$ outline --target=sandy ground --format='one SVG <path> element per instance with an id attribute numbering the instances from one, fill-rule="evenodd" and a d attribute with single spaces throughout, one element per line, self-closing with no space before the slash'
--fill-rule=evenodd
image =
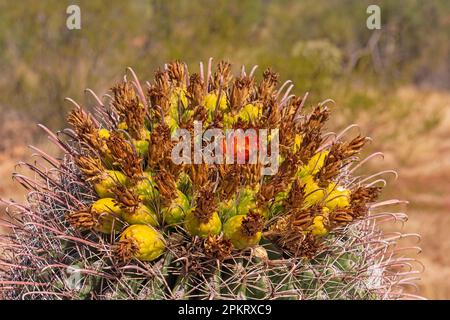
<path id="1" fill-rule="evenodd" d="M 390 183 L 385 193 L 386 197 L 405 199 L 410 202 L 407 212 L 409 216 L 408 222 L 403 226 L 402 231 L 406 233 L 417 233 L 421 235 L 419 246 L 423 249 L 418 258 L 425 268 L 420 280 L 420 295 L 430 299 L 450 299 L 450 131 L 450 94 L 424 91 L 416 92 L 409 87 L 399 92 L 399 97 L 414 109 L 410 116 L 396 124 L 405 134 L 400 134 L 395 139 L 383 141 L 383 146 L 377 144 L 376 148 L 380 149 L 386 154 L 385 161 L 378 163 L 380 169 L 393 168 L 397 170 L 399 174 L 398 180 Z M 436 114 L 440 122 L 434 130 L 413 133 L 408 128 L 418 127 L 425 117 Z M 375 138 L 383 135 L 375 133 L 371 136 Z"/>
<path id="2" fill-rule="evenodd" d="M 399 98 L 411 108 L 418 108 L 410 112 L 407 118 L 397 121 L 383 115 L 361 117 L 357 121 L 363 128 L 367 127 L 374 140 L 373 149 L 385 152 L 385 160 L 378 162 L 369 170 L 379 170 L 389 168 L 398 169 L 399 179 L 391 183 L 385 192 L 385 198 L 391 197 L 410 200 L 410 204 L 408 208 L 409 220 L 402 228 L 403 232 L 419 233 L 422 237 L 420 245 L 423 251 L 417 256 L 426 268 L 421 277 L 419 294 L 430 299 L 450 299 L 450 229 L 450 94 L 425 91 L 418 92 L 414 89 L 407 88 L 398 92 Z M 0 151 L 0 197 L 8 199 L 24 200 L 24 192 L 11 180 L 11 173 L 15 168 L 15 164 L 21 160 L 32 161 L 31 150 L 26 148 L 36 131 L 12 121 L 3 130 L 2 136 L 10 139 L 4 139 Z M 421 132 L 412 130 L 428 116 L 437 114 L 440 121 L 433 130 Z M 402 127 L 398 134 L 392 137 L 389 127 Z M 50 147 L 44 143 L 41 147 L 48 150 Z M 16 141 L 19 132 L 20 142 Z M 380 119 L 378 123 L 373 119 Z"/>

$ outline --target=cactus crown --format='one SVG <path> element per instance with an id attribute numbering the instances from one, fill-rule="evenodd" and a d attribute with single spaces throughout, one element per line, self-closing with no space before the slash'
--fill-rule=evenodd
<path id="1" fill-rule="evenodd" d="M 205 72 L 201 63 L 199 73 L 189 74 L 186 64 L 176 61 L 157 71 L 153 81 L 143 88 L 130 68 L 131 77 L 112 87 L 108 102 L 103 101 L 90 91 L 95 101 L 95 117 L 77 104 L 67 118 L 71 127 L 56 135 L 45 129 L 53 142 L 64 151 L 63 159 L 56 159 L 36 149 L 50 167 L 44 170 L 39 165 L 27 164 L 37 175 L 37 180 L 16 174 L 17 180 L 29 190 L 27 206 L 9 202 L 11 219 L 6 224 L 12 231 L 2 239 L 4 249 L 1 288 L 7 298 L 137 299 L 220 298 L 275 299 L 281 298 L 304 299 L 336 298 L 347 299 L 396 298 L 408 296 L 403 289 L 413 271 L 397 271 L 406 262 L 393 247 L 401 236 L 387 237 L 377 226 L 378 217 L 402 221 L 407 215 L 398 213 L 387 215 L 385 206 L 401 204 L 395 200 L 376 203 L 384 180 L 375 175 L 365 178 L 353 174 L 362 162 L 358 156 L 367 139 L 361 135 L 345 140 L 348 130 L 336 135 L 324 133 L 330 113 L 327 100 L 317 105 L 307 114 L 303 109 L 306 97 L 293 96 L 288 82 L 278 87 L 278 75 L 269 69 L 264 72 L 260 82 L 243 68 L 238 76 L 233 76 L 230 63 L 220 61 L 213 73 L 211 59 Z M 275 175 L 262 175 L 261 163 L 227 164 L 176 164 L 170 157 L 175 144 L 172 138 L 178 128 L 194 133 L 194 121 L 202 121 L 204 129 L 279 129 L 279 168 Z M 235 151 L 249 153 L 247 142 Z"/>

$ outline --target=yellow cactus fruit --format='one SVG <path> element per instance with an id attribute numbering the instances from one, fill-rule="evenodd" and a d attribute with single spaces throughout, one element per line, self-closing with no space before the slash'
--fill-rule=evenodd
<path id="1" fill-rule="evenodd" d="M 122 214 L 123 219 L 128 223 L 131 224 L 148 224 L 152 226 L 158 226 L 158 220 L 157 216 L 153 210 L 141 203 L 133 210 L 124 210 Z"/>
<path id="2" fill-rule="evenodd" d="M 101 128 L 97 130 L 98 137 L 102 140 L 101 148 L 100 146 L 103 159 L 104 163 L 109 167 L 112 167 L 113 159 L 111 155 L 111 153 L 106 143 L 106 142 L 110 137 L 110 131 L 104 128 Z"/>
<path id="3" fill-rule="evenodd" d="M 204 98 L 203 105 L 208 111 L 210 113 L 214 112 L 216 108 L 218 97 L 219 96 L 215 93 L 214 92 L 207 94 Z M 220 99 L 218 107 L 218 110 L 223 111 L 227 109 L 228 108 L 226 96 L 224 93 L 222 93 Z"/>
<path id="4" fill-rule="evenodd" d="M 170 129 L 172 135 L 178 127 L 178 122 L 180 118 L 184 114 L 179 114 L 179 110 L 180 111 L 184 112 L 184 108 L 188 107 L 188 100 L 186 94 L 186 89 L 178 87 L 175 87 L 170 97 L 169 106 L 169 113 L 164 116 L 164 121 Z M 181 102 L 182 110 L 180 110 L 179 105 Z"/>
<path id="5" fill-rule="evenodd" d="M 91 207 L 91 213 L 97 217 L 98 222 L 94 229 L 100 232 L 109 234 L 114 230 L 118 230 L 123 226 L 119 219 L 122 213 L 122 210 L 115 200 L 111 198 L 104 198 L 96 201 Z"/>
<path id="6" fill-rule="evenodd" d="M 313 220 L 312 225 L 308 228 L 314 236 L 320 237 L 324 236 L 328 234 L 328 231 L 325 225 L 328 216 L 329 210 L 328 208 L 324 207 L 322 210 L 323 215 L 318 215 L 313 218 Z"/>
<path id="7" fill-rule="evenodd" d="M 261 109 L 259 106 L 252 104 L 246 104 L 239 112 L 238 117 L 245 123 L 253 123 L 261 114 Z"/>
<path id="8" fill-rule="evenodd" d="M 100 181 L 94 184 L 94 188 L 98 196 L 102 198 L 114 197 L 114 193 L 111 190 L 114 186 L 119 185 L 125 185 L 127 182 L 127 178 L 122 172 L 114 170 L 106 170 L 104 176 L 100 180 Z"/>
<path id="9" fill-rule="evenodd" d="M 120 218 L 122 214 L 122 210 L 115 200 L 111 198 L 105 198 L 95 201 L 89 208 L 70 213 L 67 217 L 67 220 L 74 226 L 97 231 L 102 233 L 109 234 L 122 228 L 123 224 Z"/>
<path id="10" fill-rule="evenodd" d="M 123 130 L 128 130 L 128 126 L 126 122 L 120 122 L 118 125 L 118 129 Z"/>
<path id="11" fill-rule="evenodd" d="M 215 235 L 219 234 L 222 228 L 222 224 L 217 212 L 214 212 L 206 222 L 199 219 L 195 214 L 195 210 L 191 210 L 186 213 L 184 226 L 187 232 L 192 236 L 197 236 L 205 238 L 209 235 Z"/>
<path id="12" fill-rule="evenodd" d="M 139 123 L 139 128 L 137 128 L 135 124 L 133 126 L 133 122 L 137 120 L 135 119 L 129 119 L 129 118 L 124 121 L 119 122 L 117 125 L 117 129 L 120 130 L 127 131 L 132 128 L 136 129 L 135 130 L 133 137 L 138 138 L 144 140 L 148 140 L 150 137 L 150 131 L 145 127 L 144 123 Z M 143 110 L 141 109 L 145 109 L 144 105 L 140 102 L 139 105 L 138 109 Z M 127 137 L 126 133 L 122 136 L 127 139 Z"/>
<path id="13" fill-rule="evenodd" d="M 137 140 L 133 139 L 132 142 L 135 148 L 137 153 L 140 157 L 144 157 L 147 155 L 149 147 L 149 141 L 147 140 Z"/>
<path id="14" fill-rule="evenodd" d="M 93 211 L 100 213 L 106 211 L 110 212 L 116 215 L 120 215 L 121 211 L 121 210 L 115 199 L 111 198 L 102 198 L 104 199 L 99 199 L 92 204 L 91 209 Z"/>
<path id="15" fill-rule="evenodd" d="M 220 202 L 218 205 L 219 211 L 222 218 L 226 219 L 233 216 L 237 214 L 236 205 L 236 200 L 234 195 L 232 198 L 225 201 Z"/>
<path id="16" fill-rule="evenodd" d="M 169 127 L 171 134 L 173 134 L 178 127 L 179 127 L 176 118 L 175 118 L 171 116 L 165 116 L 164 119 L 165 124 Z"/>
<path id="17" fill-rule="evenodd" d="M 219 204 L 219 211 L 222 218 L 227 219 L 238 214 L 242 215 L 246 215 L 251 210 L 256 210 L 256 205 L 254 197 L 257 190 L 249 188 L 243 188 L 239 193 L 238 200 L 235 195 L 230 199 Z"/>
<path id="18" fill-rule="evenodd" d="M 224 114 L 223 115 L 223 122 L 224 128 L 230 128 L 237 122 L 238 118 L 238 116 L 231 113 L 226 113 Z"/>
<path id="19" fill-rule="evenodd" d="M 102 128 L 98 130 L 98 136 L 102 139 L 109 139 L 110 135 L 110 134 L 109 130 L 105 129 L 106 128 Z"/>
<path id="20" fill-rule="evenodd" d="M 329 151 L 325 150 L 317 153 L 309 160 L 307 165 L 300 167 L 296 176 L 303 177 L 307 175 L 316 175 L 322 168 L 324 166 L 325 160 L 329 152 Z"/>
<path id="21" fill-rule="evenodd" d="M 256 213 L 252 212 L 247 215 L 236 215 L 227 220 L 225 224 L 223 229 L 225 238 L 230 240 L 235 248 L 241 250 L 258 244 L 261 238 L 262 222 L 262 217 Z"/>
<path id="22" fill-rule="evenodd" d="M 288 191 L 282 191 L 275 194 L 275 196 L 273 202 L 271 203 L 269 207 L 259 211 L 265 219 L 269 220 L 273 216 L 278 214 L 284 210 L 284 205 L 287 198 L 289 194 Z M 288 190 L 290 187 L 289 185 Z"/>
<path id="23" fill-rule="evenodd" d="M 324 166 L 325 160 L 329 152 L 330 151 L 325 150 L 318 153 L 317 153 L 309 160 L 308 165 L 308 170 L 310 174 L 314 175 L 318 173 L 322 168 Z"/>
<path id="24" fill-rule="evenodd" d="M 165 250 L 165 243 L 162 234 L 152 227 L 147 225 L 140 225 L 132 225 L 126 228 L 121 235 L 117 250 L 119 256 L 122 260 L 127 261 L 134 257 L 135 258 L 142 261 L 153 261 L 163 254 Z"/>
<path id="25" fill-rule="evenodd" d="M 327 188 L 328 195 L 325 203 L 326 207 L 332 210 L 336 208 L 344 208 L 349 206 L 350 204 L 350 192 L 349 190 L 335 184 L 332 181 Z"/>
<path id="26" fill-rule="evenodd" d="M 304 200 L 305 208 L 308 208 L 315 204 L 319 203 L 323 201 L 325 197 L 325 191 L 321 188 L 320 188 L 311 175 L 307 175 L 300 180 L 302 181 L 304 188 L 305 198 Z"/>
<path id="27" fill-rule="evenodd" d="M 177 190 L 177 196 L 172 202 L 169 207 L 162 209 L 164 222 L 169 225 L 174 225 L 182 222 L 187 212 L 189 211 L 190 207 L 189 201 L 186 195 L 182 191 Z"/>
<path id="28" fill-rule="evenodd" d="M 148 128 L 143 128 L 141 131 L 141 136 L 143 140 L 150 140 L 151 133 L 150 130 L 146 129 Z"/>
<path id="29" fill-rule="evenodd" d="M 286 200 L 288 196 L 288 192 L 286 191 L 282 191 L 278 193 L 277 193 L 274 198 L 273 203 L 275 205 L 280 205 Z"/>
<path id="30" fill-rule="evenodd" d="M 294 140 L 294 153 L 295 153 L 300 150 L 301 145 L 303 138 L 303 136 L 299 134 L 296 134 Z"/>
<path id="31" fill-rule="evenodd" d="M 144 172 L 144 174 L 143 178 L 136 183 L 133 191 L 138 195 L 140 200 L 144 202 L 144 204 L 149 205 L 151 205 L 154 200 L 158 194 L 158 192 L 155 187 L 152 176 L 150 172 Z"/>
<path id="32" fill-rule="evenodd" d="M 310 173 L 308 171 L 308 167 L 309 166 L 305 165 L 300 167 L 299 168 L 297 171 L 296 176 L 301 179 L 302 179 L 310 175 Z"/>
<path id="33" fill-rule="evenodd" d="M 194 114 L 194 110 L 185 110 L 181 116 L 180 117 L 181 122 L 187 123 L 185 122 L 187 122 L 191 119 Z"/>
<path id="34" fill-rule="evenodd" d="M 177 114 L 179 103 L 180 102 L 183 107 L 187 107 L 188 105 L 188 101 L 186 93 L 186 89 L 177 87 L 176 89 L 175 87 L 170 98 L 170 112 L 173 117 L 175 113 L 176 114 Z"/>
<path id="35" fill-rule="evenodd" d="M 132 143 L 135 148 L 138 155 L 143 158 L 147 156 L 148 152 L 149 144 L 151 133 L 148 129 L 144 127 L 140 131 L 139 135 L 139 139 L 132 139 Z"/>

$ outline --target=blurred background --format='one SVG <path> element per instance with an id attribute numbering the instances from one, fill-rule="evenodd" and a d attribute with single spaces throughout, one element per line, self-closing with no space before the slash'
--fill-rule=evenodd
<path id="1" fill-rule="evenodd" d="M 197 71 L 199 61 L 226 59 L 238 66 L 258 64 L 260 72 L 269 66 L 281 74 L 281 80 L 294 80 L 296 95 L 310 92 L 309 105 L 332 97 L 336 102 L 330 130 L 339 130 L 352 123 L 360 123 L 362 132 L 374 139 L 366 152 L 383 151 L 385 160 L 374 161 L 364 168 L 368 173 L 391 168 L 397 170 L 400 178 L 390 182 L 383 196 L 409 200 L 409 222 L 398 228 L 407 233 L 422 234 L 420 261 L 426 266 L 420 284 L 420 294 L 428 298 L 450 300 L 450 202 L 450 2 L 445 0 L 364 1 L 352 0 L 274 0 L 126 1 L 64 1 L 58 0 L 30 1 L 0 1 L 0 197 L 22 200 L 25 194 L 10 178 L 17 162 L 33 160 L 27 145 L 34 144 L 47 151 L 57 152 L 46 140 L 46 135 L 37 128 L 36 123 L 43 123 L 54 131 L 65 127 L 64 118 L 71 107 L 63 98 L 67 96 L 87 106 L 93 103 L 82 93 L 88 86 L 100 95 L 123 76 L 126 66 L 132 66 L 140 78 L 147 81 L 164 62 L 179 58 L 190 64 L 190 69 Z M 66 25 L 68 5 L 79 5 L 81 12 L 81 30 L 69 30 Z M 374 3 L 380 7 L 381 29 L 369 30 L 365 23 L 370 14 L 365 10 Z"/>

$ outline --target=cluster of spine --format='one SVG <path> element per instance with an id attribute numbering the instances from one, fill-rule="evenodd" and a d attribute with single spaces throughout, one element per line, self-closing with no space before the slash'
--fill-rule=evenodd
<path id="1" fill-rule="evenodd" d="M 264 72 L 260 82 L 243 68 L 239 76 L 233 76 L 230 63 L 221 61 L 213 73 L 210 60 L 206 76 L 201 63 L 200 73 L 189 74 L 186 64 L 176 61 L 155 72 L 154 81 L 143 88 L 131 69 L 132 80 L 125 79 L 112 88 L 106 103 L 94 94 L 96 117 L 77 105 L 67 118 L 71 127 L 57 136 L 48 131 L 49 136 L 64 152 L 64 159 L 58 160 L 36 149 L 37 153 L 53 168 L 44 169 L 30 163 L 28 167 L 38 174 L 38 180 L 16 175 L 17 179 L 30 190 L 27 206 L 9 203 L 12 217 L 6 225 L 13 231 L 3 239 L 3 260 L 5 280 L 0 282 L 6 295 L 11 298 L 80 298 L 99 299 L 254 298 L 269 299 L 284 298 L 307 299 L 336 298 L 395 298 L 405 296 L 406 276 L 413 273 L 396 271 L 405 264 L 392 247 L 401 236 L 386 239 L 375 223 L 378 217 L 375 208 L 399 204 L 400 200 L 376 203 L 383 181 L 376 174 L 365 179 L 352 174 L 360 164 L 359 153 L 367 139 L 359 135 L 351 139 L 343 139 L 347 130 L 337 136 L 324 131 L 330 112 L 325 102 L 317 105 L 308 113 L 302 111 L 306 99 L 290 94 L 289 81 L 278 87 L 278 75 L 269 69 Z M 279 129 L 279 169 L 275 175 L 262 175 L 261 164 L 175 164 L 170 155 L 174 146 L 172 136 L 178 128 L 194 132 L 194 121 L 201 121 L 204 129 Z M 391 219 L 405 219 L 404 214 L 391 214 Z M 238 152 L 248 153 L 246 142 Z M 74 289 L 70 279 L 78 281 Z"/>

